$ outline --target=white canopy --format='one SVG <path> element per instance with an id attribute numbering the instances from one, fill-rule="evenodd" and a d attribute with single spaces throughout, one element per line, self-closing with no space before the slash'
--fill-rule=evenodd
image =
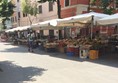
<path id="1" fill-rule="evenodd" d="M 54 19 L 42 22 L 34 24 L 30 27 L 33 27 L 31 28 L 35 30 L 40 29 L 50 29 L 48 28 L 56 29 L 56 27 L 67 26 L 83 26 L 88 23 L 91 23 L 92 19 L 94 22 L 95 24 L 96 20 L 101 19 L 101 18 L 109 16 L 110 15 L 103 14 L 101 13 L 92 12 L 88 13 L 79 15 L 66 18 L 62 19 Z M 92 18 L 93 16 L 93 19 Z"/>
<path id="2" fill-rule="evenodd" d="M 31 28 L 31 26 L 22 26 L 24 27 L 20 27 L 19 30 L 20 31 L 26 30 Z"/>
<path id="3" fill-rule="evenodd" d="M 53 20 L 49 20 L 42 22 L 34 24 L 30 27 L 32 27 L 32 29 L 36 30 L 39 29 L 37 30 L 48 29 L 58 29 L 54 26 L 57 25 L 57 21 L 61 20 L 59 19 L 51 19 Z"/>
<path id="4" fill-rule="evenodd" d="M 53 20 L 49 20 L 42 22 L 40 22 L 39 25 L 41 27 L 51 26 L 55 26 L 58 20 L 61 20 L 59 19 L 51 19 Z"/>
<path id="5" fill-rule="evenodd" d="M 72 25 L 72 23 L 75 23 L 76 24 L 76 23 L 85 24 L 85 23 L 90 23 L 93 20 L 94 21 L 94 24 L 98 19 L 104 18 L 104 17 L 108 17 L 109 15 L 106 14 L 102 14 L 102 13 L 90 12 L 91 13 L 81 14 L 81 15 L 76 15 L 77 16 L 69 17 L 69 18 L 65 18 L 57 21 L 57 26 Z M 93 17 L 93 19 L 92 18 Z M 71 23 L 71 24 L 70 24 Z"/>
<path id="6" fill-rule="evenodd" d="M 12 32 L 16 31 L 21 27 L 17 27 L 15 28 L 9 29 L 4 32 Z"/>
<path id="7" fill-rule="evenodd" d="M 107 17 L 100 19 L 97 21 L 97 24 L 101 25 L 105 25 L 118 24 L 118 13 L 111 15 Z"/>
<path id="8" fill-rule="evenodd" d="M 21 27 L 18 27 L 7 30 L 4 32 L 9 32 L 20 31 L 27 30 L 27 29 L 32 27 L 29 26 L 25 26 Z"/>

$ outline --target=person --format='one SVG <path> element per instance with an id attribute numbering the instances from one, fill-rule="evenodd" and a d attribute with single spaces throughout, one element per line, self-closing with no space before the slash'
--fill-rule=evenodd
<path id="1" fill-rule="evenodd" d="M 34 36 L 32 32 L 29 32 L 27 36 L 28 46 L 28 51 L 34 52 L 33 49 L 34 40 Z"/>

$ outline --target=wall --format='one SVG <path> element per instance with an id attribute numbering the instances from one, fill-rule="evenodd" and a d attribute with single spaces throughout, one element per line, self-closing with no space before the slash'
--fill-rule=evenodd
<path id="1" fill-rule="evenodd" d="M 84 13 L 82 12 L 87 12 L 88 10 L 88 4 L 89 0 L 84 1 L 86 0 L 70 0 L 70 6 L 65 7 L 65 0 L 61 0 L 60 4 L 61 2 L 61 17 L 64 18 L 74 16 L 80 14 Z"/>
<path id="2" fill-rule="evenodd" d="M 54 19 L 58 18 L 57 11 L 57 4 L 58 3 L 54 2 L 53 7 L 53 11 L 49 12 L 48 3 L 47 1 L 46 3 L 42 3 L 38 4 L 39 5 L 37 6 L 42 5 L 42 14 L 38 14 L 37 17 L 37 18 L 33 16 L 30 16 L 31 19 L 33 19 L 32 23 L 33 21 L 33 24 L 44 21 L 52 19 Z M 27 17 L 23 17 L 23 14 L 21 6 L 22 7 L 21 1 L 19 0 L 20 2 L 17 3 L 17 0 L 14 0 L 14 2 L 16 5 L 15 11 L 13 16 L 11 17 L 15 17 L 16 15 L 17 19 L 17 23 L 15 22 L 14 21 L 13 26 L 17 24 L 18 27 L 19 25 L 20 23 L 20 26 L 25 26 L 30 25 L 29 18 Z M 18 12 L 20 12 L 21 17 L 19 21 L 18 19 Z"/>
<path id="3" fill-rule="evenodd" d="M 47 1 L 46 3 L 40 4 L 38 5 L 42 5 L 42 11 L 43 13 L 38 15 L 38 19 L 42 21 L 44 21 L 52 19 L 58 18 L 57 11 L 57 3 L 55 1 L 53 4 L 53 11 L 49 12 L 48 3 Z"/>
<path id="4" fill-rule="evenodd" d="M 89 0 L 70 0 L 70 6 L 81 4 L 84 5 L 88 5 L 89 4 Z M 61 7 L 64 8 L 65 6 L 65 0 L 60 0 Z"/>
<path id="5" fill-rule="evenodd" d="M 69 17 L 77 15 L 76 14 L 76 9 L 77 11 L 76 7 L 71 7 L 73 8 L 69 8 L 61 11 L 61 18 Z"/>

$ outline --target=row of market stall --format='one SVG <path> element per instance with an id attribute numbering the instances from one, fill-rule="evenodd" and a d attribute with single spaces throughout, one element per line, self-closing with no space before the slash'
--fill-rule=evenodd
<path id="1" fill-rule="evenodd" d="M 17 43 L 25 43 L 26 45 L 27 40 L 27 36 L 28 32 L 33 31 L 35 36 L 35 44 L 39 46 L 37 47 L 43 47 L 45 51 L 54 50 L 52 51 L 57 50 L 60 52 L 65 53 L 69 56 L 78 56 L 81 58 L 86 58 L 88 57 L 92 59 L 97 59 L 99 55 L 100 55 L 103 53 L 109 52 L 113 50 L 114 49 L 115 53 L 118 49 L 117 46 L 118 44 L 117 37 L 115 37 L 116 41 L 116 43 L 117 44 L 113 45 L 107 41 L 109 40 L 103 40 L 98 36 L 96 36 L 93 32 L 94 27 L 102 25 L 117 25 L 118 19 L 118 14 L 110 15 L 103 14 L 101 13 L 92 12 L 88 13 L 75 16 L 62 19 L 55 19 L 43 22 L 42 22 L 35 24 L 30 25 L 32 26 L 19 27 L 7 30 L 5 31 L 10 35 L 11 33 L 11 40 L 17 41 Z M 76 32 L 72 32 L 70 37 L 66 38 L 66 40 L 63 36 L 61 39 L 59 32 L 55 33 L 58 34 L 54 37 L 50 37 L 52 36 L 51 34 L 49 38 L 49 34 L 46 38 L 41 37 L 41 30 L 61 30 L 61 35 L 64 30 L 64 27 L 69 27 L 70 29 L 73 27 L 80 28 L 87 27 L 89 31 L 88 36 L 86 36 L 80 35 L 79 37 L 75 36 Z M 70 33 L 66 31 L 66 34 L 68 34 Z"/>

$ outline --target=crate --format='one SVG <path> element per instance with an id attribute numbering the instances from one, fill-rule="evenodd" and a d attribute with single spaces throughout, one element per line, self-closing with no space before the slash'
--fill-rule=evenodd
<path id="1" fill-rule="evenodd" d="M 97 50 L 90 50 L 89 53 L 89 58 L 94 60 L 97 59 L 98 59 L 98 57 L 99 51 Z"/>
<path id="2" fill-rule="evenodd" d="M 74 48 L 74 50 L 75 56 L 79 56 L 79 48 Z"/>
<path id="3" fill-rule="evenodd" d="M 74 47 L 67 47 L 67 52 L 74 52 Z"/>
<path id="4" fill-rule="evenodd" d="M 80 58 L 87 58 L 89 55 L 89 50 L 80 49 L 80 55 L 79 53 Z"/>
<path id="5" fill-rule="evenodd" d="M 60 53 L 64 53 L 64 47 L 59 47 L 58 50 Z"/>
<path id="6" fill-rule="evenodd" d="M 67 52 L 67 54 L 66 52 L 67 56 L 71 57 L 74 56 L 74 52 Z"/>

